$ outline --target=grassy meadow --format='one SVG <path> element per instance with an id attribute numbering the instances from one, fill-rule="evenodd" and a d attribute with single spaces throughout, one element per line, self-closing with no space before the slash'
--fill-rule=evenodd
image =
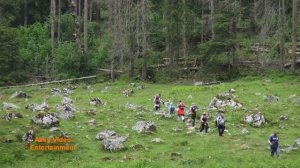
<path id="1" fill-rule="evenodd" d="M 64 88 L 66 84 L 54 85 L 48 85 L 41 88 L 37 86 L 23 88 L 1 89 L 0 94 L 2 95 L 1 102 L 9 102 L 18 105 L 21 109 L 5 111 L 1 108 L 1 117 L 7 112 L 19 112 L 23 113 L 23 118 L 9 121 L 0 120 L 0 167 L 32 168 L 43 167 L 63 168 L 68 167 L 93 168 L 104 167 L 136 167 L 143 168 L 178 167 L 190 168 L 194 167 L 217 168 L 300 168 L 300 149 L 294 150 L 288 153 L 281 152 L 279 158 L 270 157 L 267 140 L 273 131 L 278 131 L 279 135 L 281 148 L 294 144 L 295 140 L 300 137 L 300 103 L 288 98 L 292 95 L 300 96 L 300 78 L 293 75 L 272 75 L 261 77 L 248 77 L 233 82 L 207 86 L 194 86 L 190 84 L 162 84 L 136 83 L 136 86 L 129 86 L 130 82 L 118 81 L 114 83 L 78 83 L 75 92 L 68 96 L 74 100 L 74 105 L 79 108 L 80 112 L 76 113 L 74 119 L 68 120 L 60 120 L 59 128 L 72 138 L 72 143 L 78 147 L 75 151 L 33 151 L 28 149 L 21 139 L 25 132 L 31 129 L 37 130 L 37 137 L 47 137 L 51 135 L 49 129 L 43 129 L 31 123 L 30 119 L 38 113 L 24 109 L 26 105 L 32 103 L 40 104 L 44 101 L 50 105 L 50 112 L 55 112 L 55 105 L 60 103 L 63 97 L 50 94 L 53 87 Z M 179 100 L 183 100 L 188 107 L 194 102 L 199 107 L 198 116 L 206 110 L 211 99 L 219 93 L 227 91 L 232 88 L 236 90 L 234 94 L 244 107 L 239 109 L 225 108 L 226 126 L 228 130 L 223 137 L 219 137 L 213 121 L 216 115 L 216 111 L 210 111 L 212 117 L 209 122 L 210 131 L 207 135 L 200 133 L 198 129 L 192 133 L 187 133 L 186 125 L 175 117 L 168 119 L 153 115 L 153 108 L 152 99 L 155 94 L 160 93 L 163 99 L 168 99 L 177 104 Z M 116 131 L 118 135 L 128 135 L 129 137 L 125 144 L 125 149 L 121 151 L 111 152 L 103 150 L 100 142 L 94 138 L 97 133 L 111 128 Z M 243 122 L 243 117 L 250 111 L 258 108 L 264 115 L 269 123 L 260 128 L 254 128 Z M 130 128 L 139 120 L 149 120 L 154 121 L 157 127 L 157 132 L 150 134 L 138 134 Z M 32 97 L 27 99 L 17 98 L 9 98 L 13 93 L 20 90 L 24 91 Z M 89 106 L 89 100 L 97 97 L 101 99 L 107 104 L 102 106 Z M 271 103 L 264 101 L 265 95 L 274 95 L 279 97 L 279 101 Z M 126 89 L 131 89 L 136 92 L 127 98 L 121 92 Z M 88 110 L 93 108 L 97 109 L 97 115 L 92 116 L 87 114 Z M 135 109 L 127 108 L 127 103 L 143 106 Z M 93 118 L 97 121 L 97 125 L 91 126 L 86 123 Z M 155 138 L 160 138 L 165 142 L 157 144 L 150 141 Z M 289 120 L 279 120 L 280 115 L 287 115 Z M 246 135 L 242 134 L 242 128 L 247 128 L 250 133 Z M 146 88 L 140 91 L 135 88 L 141 84 Z M 171 128 L 180 128 L 182 132 L 174 132 Z M 5 139 L 12 139 L 12 143 L 6 143 Z M 200 128 L 198 119 L 195 127 Z M 171 157 L 172 153 L 177 153 L 178 156 Z M 142 111 L 141 115 L 135 114 Z M 167 110 L 164 106 L 161 110 Z"/>

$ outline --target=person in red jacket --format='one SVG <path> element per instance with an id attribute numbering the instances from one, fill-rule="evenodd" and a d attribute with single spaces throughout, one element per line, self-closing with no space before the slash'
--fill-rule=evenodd
<path id="1" fill-rule="evenodd" d="M 184 121 L 184 117 L 185 113 L 184 111 L 185 105 L 183 101 L 179 101 L 178 109 L 177 116 L 178 114 L 178 119 Z"/>

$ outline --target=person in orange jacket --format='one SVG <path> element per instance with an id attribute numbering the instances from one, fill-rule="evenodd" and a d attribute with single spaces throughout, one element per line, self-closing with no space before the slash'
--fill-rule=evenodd
<path id="1" fill-rule="evenodd" d="M 185 106 L 184 102 L 180 100 L 179 102 L 177 114 L 178 115 L 178 119 L 184 121 L 184 117 L 185 113 L 184 110 Z"/>

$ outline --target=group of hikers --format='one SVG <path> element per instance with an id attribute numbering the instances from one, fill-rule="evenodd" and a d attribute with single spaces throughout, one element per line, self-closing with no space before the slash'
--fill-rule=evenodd
<path id="1" fill-rule="evenodd" d="M 197 112 L 199 108 L 194 104 L 196 103 L 192 103 L 189 109 L 186 114 L 186 107 L 184 102 L 180 100 L 178 106 L 177 112 L 178 120 L 184 121 L 184 122 L 189 118 L 190 118 L 192 123 L 192 127 L 195 127 Z M 215 121 L 216 126 L 217 126 L 219 134 L 219 136 L 223 136 L 223 135 L 225 128 L 225 120 L 224 113 L 222 112 L 220 112 L 217 117 Z M 208 123 L 209 116 L 208 115 L 205 111 L 201 116 L 199 122 L 200 120 L 200 132 L 205 131 L 205 133 L 208 133 L 209 126 Z M 157 94 L 154 98 L 153 100 L 155 109 L 156 111 L 160 110 L 160 108 L 162 104 L 166 104 L 166 102 L 163 102 L 160 94 Z M 171 115 L 174 115 L 176 109 L 173 103 L 168 101 L 167 106 Z"/>
<path id="2" fill-rule="evenodd" d="M 186 114 L 185 109 L 186 107 L 184 102 L 180 100 L 178 106 L 177 105 L 178 109 L 177 112 L 178 120 L 186 121 L 186 120 L 189 116 L 192 121 L 192 127 L 195 127 L 195 123 L 198 109 L 200 109 L 194 104 L 196 103 L 192 103 L 187 113 Z M 279 140 L 278 136 L 276 132 L 275 132 L 269 137 L 268 142 L 270 145 L 271 152 L 271 156 L 273 156 L 276 154 L 277 158 L 279 155 Z M 215 124 L 218 129 L 219 136 L 223 136 L 223 134 L 225 130 L 225 121 L 224 112 L 222 111 L 220 112 L 219 112 L 217 118 L 216 116 Z M 205 133 L 207 133 L 209 128 L 208 121 L 209 117 L 207 113 L 205 112 L 201 115 L 200 120 L 200 132 L 205 131 Z M 155 110 L 160 110 L 161 105 L 166 103 L 162 101 L 162 98 L 160 94 L 157 94 L 153 99 Z M 174 114 L 176 109 L 173 103 L 169 101 L 167 106 L 171 115 L 173 115 Z"/>

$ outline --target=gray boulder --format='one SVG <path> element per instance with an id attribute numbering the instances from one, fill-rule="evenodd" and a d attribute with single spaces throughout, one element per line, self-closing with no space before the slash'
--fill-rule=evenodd
<path id="1" fill-rule="evenodd" d="M 300 138 L 299 138 L 295 140 L 295 142 L 294 146 L 296 147 L 300 147 Z"/>
<path id="2" fill-rule="evenodd" d="M 75 113 L 72 111 L 62 111 L 58 113 L 58 116 L 60 119 L 67 120 L 71 119 L 75 117 Z"/>
<path id="3" fill-rule="evenodd" d="M 284 115 L 282 115 L 278 118 L 281 120 L 288 120 L 288 116 Z"/>
<path id="4" fill-rule="evenodd" d="M 243 128 L 242 130 L 242 134 L 249 134 L 249 130 L 247 128 Z"/>
<path id="5" fill-rule="evenodd" d="M 89 126 L 90 125 L 96 125 L 97 123 L 95 119 L 92 119 L 87 122 Z"/>
<path id="6" fill-rule="evenodd" d="M 15 118 L 23 118 L 22 114 L 20 113 L 6 113 L 3 117 L 6 121 L 10 121 Z"/>
<path id="7" fill-rule="evenodd" d="M 59 125 L 59 121 L 57 116 L 53 113 L 40 113 L 38 114 L 31 119 L 32 122 L 45 128 L 50 128 L 54 126 L 58 126 Z"/>
<path id="8" fill-rule="evenodd" d="M 91 105 L 97 106 L 100 105 L 104 105 L 104 102 L 99 98 L 93 98 L 95 99 L 91 99 L 89 103 Z"/>
<path id="9" fill-rule="evenodd" d="M 9 103 L 3 102 L 3 109 L 5 110 L 18 109 L 20 108 L 18 106 L 13 104 L 14 103 Z"/>
<path id="10" fill-rule="evenodd" d="M 63 97 L 62 101 L 60 102 L 63 104 L 73 104 L 73 100 L 72 99 L 67 97 Z"/>
<path id="11" fill-rule="evenodd" d="M 155 143 L 163 143 L 164 141 L 160 138 L 155 138 L 150 142 Z"/>
<path id="12" fill-rule="evenodd" d="M 61 92 L 62 91 L 58 88 L 52 88 L 51 91 L 51 93 L 55 95 L 59 95 Z"/>
<path id="13" fill-rule="evenodd" d="M 102 140 L 112 136 L 116 136 L 116 132 L 113 130 L 105 130 L 105 131 L 97 133 L 96 138 L 98 140 Z"/>
<path id="14" fill-rule="evenodd" d="M 103 150 L 104 149 L 112 152 L 115 151 L 122 150 L 124 148 L 124 144 L 126 141 L 128 137 L 126 136 L 110 136 L 110 137 L 103 139 L 101 143 L 102 143 Z"/>
<path id="15" fill-rule="evenodd" d="M 270 102 L 271 104 L 271 102 L 275 102 L 279 101 L 279 97 L 272 95 L 267 95 L 269 96 L 265 96 L 265 100 L 266 102 Z"/>
<path id="16" fill-rule="evenodd" d="M 17 91 L 13 94 L 12 94 L 11 98 L 29 98 L 29 97 L 25 92 L 21 91 Z"/>
<path id="17" fill-rule="evenodd" d="M 25 109 L 28 109 L 34 111 L 45 111 L 49 110 L 49 105 L 45 102 L 41 103 L 43 104 L 30 104 L 25 107 Z"/>
<path id="18" fill-rule="evenodd" d="M 244 119 L 244 121 L 254 127 L 261 127 L 264 123 L 265 125 L 266 121 L 264 115 L 260 112 L 252 112 L 254 113 L 247 114 Z"/>
<path id="19" fill-rule="evenodd" d="M 29 130 L 28 132 L 24 134 L 22 138 L 23 142 L 25 142 L 29 144 L 30 143 L 34 142 L 35 140 L 35 136 L 36 132 L 33 130 Z"/>
<path id="20" fill-rule="evenodd" d="M 138 121 L 135 126 L 134 126 L 131 128 L 139 133 L 151 133 L 155 131 L 156 131 L 156 127 L 153 121 Z"/>

